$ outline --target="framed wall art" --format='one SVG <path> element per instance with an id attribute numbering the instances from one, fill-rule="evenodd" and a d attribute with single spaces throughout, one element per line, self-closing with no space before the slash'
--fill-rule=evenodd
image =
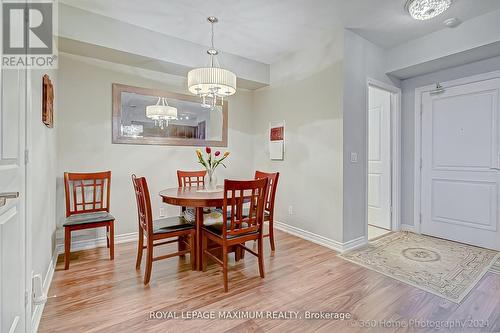
<path id="1" fill-rule="evenodd" d="M 54 100 L 54 92 L 53 85 L 48 75 L 46 73 L 42 79 L 42 122 L 49 128 L 53 128 L 54 124 L 53 110 Z"/>
<path id="2" fill-rule="evenodd" d="M 285 140 L 285 121 L 274 121 L 270 122 L 269 129 L 269 144 L 270 160 L 284 160 Z"/>

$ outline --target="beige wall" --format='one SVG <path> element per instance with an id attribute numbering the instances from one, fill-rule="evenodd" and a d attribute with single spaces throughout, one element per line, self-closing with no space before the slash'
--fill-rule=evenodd
<path id="1" fill-rule="evenodd" d="M 315 54 L 322 53 L 322 57 L 295 54 L 278 64 L 271 65 L 271 77 L 274 81 L 271 86 L 256 91 L 254 101 L 255 125 L 255 167 L 262 171 L 280 171 L 275 215 L 277 221 L 340 242 L 342 241 L 342 78 L 343 68 L 342 61 L 338 56 L 335 45 L 330 45 Z M 269 122 L 286 120 L 286 144 L 284 161 L 270 161 L 267 143 Z M 318 61 L 313 66 L 306 59 Z M 289 215 L 289 206 L 293 206 L 293 214 Z M 308 66 L 300 66 L 301 62 Z"/>
<path id="2" fill-rule="evenodd" d="M 42 281 L 46 280 L 55 249 L 56 213 L 56 196 L 57 148 L 56 140 L 57 136 L 58 119 L 57 115 L 58 111 L 57 99 L 58 95 L 57 70 L 34 70 L 29 70 L 27 83 L 28 91 L 28 116 L 27 145 L 29 152 L 29 161 L 27 165 L 27 220 L 30 230 L 27 241 L 29 247 L 31 263 L 31 270 L 26 274 L 41 275 Z M 44 74 L 49 74 L 55 88 L 54 113 L 55 119 L 54 123 L 55 128 L 49 129 L 41 122 L 42 98 L 42 78 Z"/>
<path id="3" fill-rule="evenodd" d="M 176 169 L 199 170 L 195 156 L 195 147 L 182 147 L 111 144 L 111 84 L 116 83 L 162 89 L 178 92 L 185 92 L 185 83 L 183 78 L 147 71 L 140 69 L 61 53 L 59 61 L 59 87 L 58 148 L 59 163 L 58 170 L 58 225 L 61 226 L 64 214 L 64 191 L 62 185 L 62 176 L 65 171 L 81 171 L 85 172 L 112 170 L 111 205 L 111 212 L 116 218 L 116 235 L 137 232 L 136 206 L 130 178 L 131 173 L 147 177 L 150 188 L 154 215 L 158 217 L 161 204 L 158 192 L 167 187 L 177 186 Z M 253 177 L 253 164 L 252 125 L 252 92 L 241 90 L 229 99 L 229 119 L 228 148 L 232 153 L 227 162 L 228 170 L 221 167 L 218 171 L 219 182 L 226 178 L 244 178 Z M 77 239 L 97 237 L 95 232 L 85 231 L 75 235 Z M 169 217 L 178 213 L 178 208 L 170 206 L 166 210 Z"/>
<path id="4" fill-rule="evenodd" d="M 384 72 L 384 66 L 385 54 L 384 50 L 347 29 L 344 36 L 344 78 L 343 82 L 344 134 L 343 138 L 344 170 L 343 176 L 344 182 L 343 221 L 344 227 L 343 234 L 344 242 L 358 240 L 366 237 L 367 223 L 366 219 L 368 206 L 367 198 L 368 158 L 367 136 L 368 132 L 367 127 L 367 79 L 371 78 L 392 85 L 398 85 L 397 79 L 393 82 Z M 350 153 L 358 153 L 358 162 L 350 162 Z"/>
<path id="5" fill-rule="evenodd" d="M 240 89 L 229 101 L 229 149 L 232 153 L 227 170 L 220 169 L 219 179 L 252 177 L 255 170 L 280 171 L 280 178 L 276 206 L 276 220 L 338 242 L 343 242 L 342 214 L 343 210 L 343 121 L 342 116 L 343 74 L 342 43 L 330 43 L 289 56 L 271 67 L 272 84 L 268 87 L 252 92 Z M 179 77 L 67 54 L 60 54 L 60 106 L 58 136 L 58 225 L 62 224 L 64 212 L 64 194 L 61 177 L 64 171 L 80 171 L 109 170 L 113 171 L 111 209 L 117 220 L 116 231 L 118 235 L 136 232 L 136 208 L 130 182 L 130 173 L 147 176 L 152 194 L 154 215 L 159 216 L 160 200 L 156 194 L 163 188 L 176 186 L 175 170 L 180 169 L 198 169 L 194 155 L 194 147 L 137 146 L 111 144 L 111 83 L 117 83 L 185 92 L 185 80 Z M 270 161 L 267 141 L 269 121 L 286 120 L 286 148 L 284 161 Z M 77 239 L 94 238 L 100 234 L 86 231 L 76 235 Z M 178 208 L 168 207 L 167 216 L 178 214 Z M 293 207 L 293 213 L 289 215 L 289 206 Z"/>

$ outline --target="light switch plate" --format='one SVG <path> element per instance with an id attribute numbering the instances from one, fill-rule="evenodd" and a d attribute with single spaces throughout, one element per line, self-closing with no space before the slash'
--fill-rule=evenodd
<path id="1" fill-rule="evenodd" d="M 358 161 L 358 153 L 354 152 L 351 152 L 350 155 L 350 159 L 351 163 L 357 163 Z"/>

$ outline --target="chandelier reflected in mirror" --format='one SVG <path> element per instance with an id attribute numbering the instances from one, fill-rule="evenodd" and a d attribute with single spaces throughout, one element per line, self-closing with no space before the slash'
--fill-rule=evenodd
<path id="1" fill-rule="evenodd" d="M 209 65 L 206 67 L 197 68 L 188 72 L 188 90 L 201 98 L 202 107 L 214 109 L 218 102 L 222 104 L 224 103 L 224 99 L 236 93 L 236 75 L 231 71 L 221 68 L 217 59 L 218 51 L 214 46 L 214 24 L 219 21 L 216 17 L 211 16 L 207 18 L 208 21 L 211 25 L 211 46 L 207 51 L 209 58 Z"/>
<path id="2" fill-rule="evenodd" d="M 158 101 L 157 101 L 156 105 L 150 105 L 146 107 L 146 117 L 154 120 L 155 126 L 159 126 L 162 130 L 163 129 L 168 126 L 169 120 L 178 120 L 177 112 L 177 108 L 168 105 L 168 103 L 165 97 L 158 97 Z"/>

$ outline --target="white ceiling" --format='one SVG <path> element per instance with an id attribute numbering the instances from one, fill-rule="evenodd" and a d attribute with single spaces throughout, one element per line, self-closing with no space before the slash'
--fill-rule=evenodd
<path id="1" fill-rule="evenodd" d="M 215 46 L 223 51 L 266 63 L 274 63 L 286 55 L 307 46 L 331 39 L 335 30 L 342 27 L 349 28 L 376 44 L 386 47 L 390 47 L 444 28 L 442 21 L 450 17 L 457 17 L 463 21 L 500 8 L 500 0 L 455 0 L 451 9 L 437 18 L 424 22 L 413 20 L 404 10 L 405 0 L 140 0 L 61 0 L 63 3 L 159 32 L 203 45 L 209 45 L 209 25 L 205 20 L 207 16 L 213 15 L 218 17 L 220 21 L 215 28 Z"/>

